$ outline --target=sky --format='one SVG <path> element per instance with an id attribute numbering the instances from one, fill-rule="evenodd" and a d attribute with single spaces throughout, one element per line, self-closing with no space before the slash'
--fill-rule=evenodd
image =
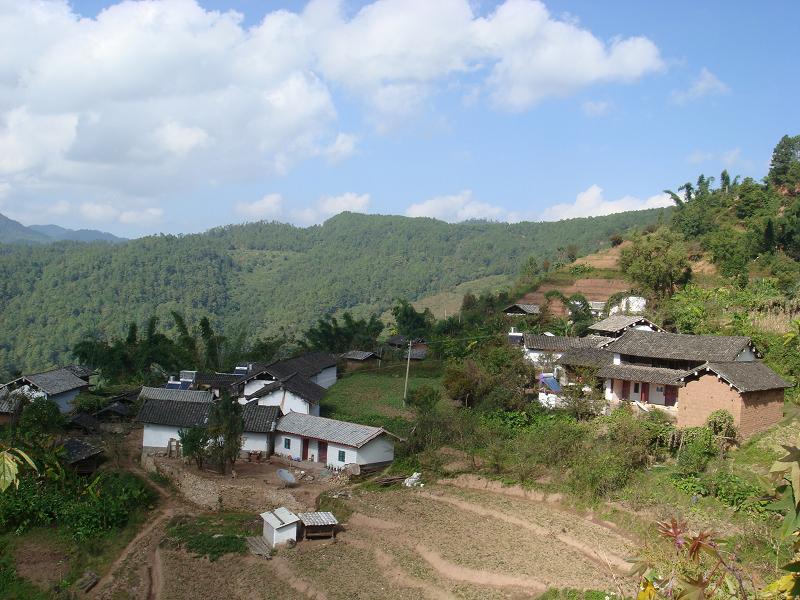
<path id="1" fill-rule="evenodd" d="M 97 0 L 0 0 L 0 212 L 25 224 L 53 223 L 72 228 L 96 228 L 131 238 L 158 232 L 190 233 L 230 223 L 273 219 L 308 227 L 343 211 L 432 217 L 452 222 L 478 218 L 500 221 L 553 220 L 669 205 L 663 190 L 722 170 L 760 179 L 767 173 L 772 149 L 783 134 L 800 134 L 797 38 L 800 4 L 792 0 L 763 3 L 682 1 L 390 0 L 357 1 L 167 0 L 108 2 Z"/>

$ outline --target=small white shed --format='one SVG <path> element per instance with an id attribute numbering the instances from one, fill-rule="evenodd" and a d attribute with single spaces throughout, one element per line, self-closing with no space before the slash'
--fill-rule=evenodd
<path id="1" fill-rule="evenodd" d="M 264 521 L 263 528 L 263 536 L 270 548 L 274 548 L 280 544 L 284 544 L 290 541 L 296 541 L 297 537 L 297 529 L 300 518 L 285 507 L 279 507 L 272 511 L 268 511 L 260 515 Z"/>

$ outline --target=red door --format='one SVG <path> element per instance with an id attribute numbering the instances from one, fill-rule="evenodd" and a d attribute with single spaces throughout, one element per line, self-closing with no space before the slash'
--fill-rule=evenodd
<path id="1" fill-rule="evenodd" d="M 675 406 L 677 398 L 677 388 L 674 386 L 665 386 L 665 406 Z"/>
<path id="2" fill-rule="evenodd" d="M 318 446 L 319 462 L 326 464 L 327 462 L 327 454 L 328 446 L 327 442 L 318 441 Z"/>
<path id="3" fill-rule="evenodd" d="M 302 460 L 306 460 L 308 459 L 309 449 L 309 441 L 307 438 L 303 438 L 302 441 Z"/>
<path id="4" fill-rule="evenodd" d="M 641 394 L 640 398 L 643 403 L 648 403 L 649 399 L 649 383 L 643 382 L 641 385 Z"/>
<path id="5" fill-rule="evenodd" d="M 630 399 L 630 382 L 628 381 L 623 381 L 622 384 L 622 397 L 625 401 Z"/>

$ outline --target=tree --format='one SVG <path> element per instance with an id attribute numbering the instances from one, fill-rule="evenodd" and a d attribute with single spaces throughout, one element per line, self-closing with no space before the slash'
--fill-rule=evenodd
<path id="1" fill-rule="evenodd" d="M 637 238 L 632 245 L 622 250 L 620 257 L 620 267 L 633 282 L 657 296 L 665 297 L 673 293 L 677 285 L 685 283 L 689 280 L 691 273 L 687 257 L 687 251 L 680 237 L 664 228 L 651 235 Z"/>
<path id="2" fill-rule="evenodd" d="M 427 308 L 423 311 L 417 311 L 410 303 L 402 299 L 396 302 L 391 311 L 396 323 L 398 333 L 412 339 L 428 337 L 434 322 L 432 313 Z"/>
<path id="3" fill-rule="evenodd" d="M 242 436 L 244 425 L 242 417 L 242 407 L 235 398 L 231 398 L 227 392 L 223 392 L 218 400 L 214 401 L 211 407 L 207 429 L 209 438 L 209 457 L 221 471 L 226 472 L 229 466 L 233 465 L 238 457 L 242 447 Z"/>
<path id="4" fill-rule="evenodd" d="M 319 319 L 316 324 L 306 331 L 304 345 L 311 348 L 324 351 L 339 353 L 354 349 L 370 350 L 376 346 L 378 337 L 383 330 L 384 326 L 377 315 L 373 314 L 367 319 L 356 319 L 348 312 L 344 312 L 341 323 L 334 317 L 330 315 Z"/>
<path id="5" fill-rule="evenodd" d="M 792 137 L 784 135 L 774 149 L 767 179 L 774 187 L 792 187 L 800 183 L 800 135 Z"/>
<path id="6" fill-rule="evenodd" d="M 187 429 L 180 429 L 178 433 L 183 455 L 195 461 L 198 469 L 202 469 L 207 453 L 209 440 L 209 432 L 207 427 L 203 426 L 194 426 Z"/>
<path id="7" fill-rule="evenodd" d="M 200 322 L 200 332 L 204 347 L 204 354 L 205 368 L 213 370 L 217 370 L 221 368 L 221 347 L 225 338 L 216 334 L 212 328 L 210 321 L 208 317 L 203 317 Z"/>

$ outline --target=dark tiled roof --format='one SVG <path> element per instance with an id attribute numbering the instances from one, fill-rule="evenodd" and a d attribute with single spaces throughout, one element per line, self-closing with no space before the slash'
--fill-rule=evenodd
<path id="1" fill-rule="evenodd" d="M 281 415 L 280 407 L 276 406 L 259 406 L 256 399 L 244 405 L 242 412 L 242 416 L 244 423 L 244 432 L 259 433 L 269 433 L 275 430 L 276 424 Z"/>
<path id="2" fill-rule="evenodd" d="M 114 401 L 109 404 L 97 412 L 96 415 L 99 416 L 108 414 L 122 416 L 120 417 L 125 417 L 129 416 L 130 412 L 129 407 L 125 404 L 119 401 Z"/>
<path id="3" fill-rule="evenodd" d="M 405 336 L 397 334 L 399 335 L 393 335 L 386 339 L 386 344 L 396 347 L 408 346 L 408 340 Z"/>
<path id="4" fill-rule="evenodd" d="M 382 434 L 387 433 L 383 428 L 374 427 L 309 415 L 300 413 L 290 412 L 280 419 L 277 426 L 278 431 L 345 445 L 358 448 Z"/>
<path id="5" fill-rule="evenodd" d="M 336 367 L 337 359 L 333 354 L 322 352 L 310 352 L 294 358 L 277 361 L 268 364 L 258 363 L 253 363 L 247 376 L 237 381 L 238 384 L 248 381 L 265 373 L 276 379 L 283 379 L 295 374 L 299 374 L 309 379 L 317 375 L 327 368 Z"/>
<path id="6" fill-rule="evenodd" d="M 326 393 L 326 389 L 320 386 L 309 379 L 294 372 L 287 377 L 270 383 L 248 396 L 247 399 L 260 398 L 280 389 L 285 389 L 313 404 L 318 404 Z"/>
<path id="7" fill-rule="evenodd" d="M 597 348 L 579 348 L 567 350 L 558 360 L 558 364 L 563 365 L 577 367 L 599 367 L 613 363 L 614 354 L 605 350 Z"/>
<path id="8" fill-rule="evenodd" d="M 166 425 L 178 427 L 191 427 L 207 424 L 212 402 L 204 401 L 199 402 L 180 400 L 158 399 L 148 399 L 141 408 L 136 418 L 137 421 L 144 423 Z"/>
<path id="9" fill-rule="evenodd" d="M 78 427 L 87 431 L 97 431 L 100 427 L 100 423 L 96 418 L 89 414 L 84 412 L 77 413 L 68 419 L 67 423 L 68 425 Z"/>
<path id="10" fill-rule="evenodd" d="M 13 414 L 18 408 L 23 399 L 21 394 L 14 394 L 12 390 L 6 386 L 2 386 L 0 389 L 0 414 Z"/>
<path id="11" fill-rule="evenodd" d="M 89 443 L 77 438 L 67 438 L 62 441 L 61 446 L 64 450 L 64 455 L 68 464 L 73 464 L 94 456 L 101 454 L 103 450 L 94 446 Z"/>
<path id="12" fill-rule="evenodd" d="M 634 365 L 608 365 L 603 367 L 598 371 L 597 375 L 602 378 L 644 382 L 667 385 L 681 385 L 681 378 L 685 376 L 686 372 L 682 370 L 671 369 Z"/>
<path id="13" fill-rule="evenodd" d="M 342 359 L 360 361 L 366 360 L 379 357 L 373 352 L 356 350 L 352 350 L 342 355 Z"/>
<path id="14" fill-rule="evenodd" d="M 202 390 L 188 390 L 161 388 L 143 387 L 139 395 L 140 398 L 149 399 L 194 402 L 211 402 L 213 397 L 211 392 Z"/>
<path id="15" fill-rule="evenodd" d="M 539 350 L 547 352 L 563 352 L 570 349 L 583 348 L 596 348 L 612 339 L 600 336 L 588 336 L 583 338 L 573 337 L 541 335 L 531 334 L 526 334 L 523 335 L 525 348 L 535 350 Z"/>
<path id="16" fill-rule="evenodd" d="M 692 361 L 726 362 L 735 360 L 741 352 L 751 346 L 751 338 L 738 336 L 726 336 L 692 335 L 634 330 L 628 330 L 620 337 L 605 346 L 609 351 L 631 356 Z"/>
<path id="17" fill-rule="evenodd" d="M 76 376 L 80 378 L 88 381 L 89 377 L 94 374 L 93 370 L 87 367 L 80 365 L 73 364 L 67 365 L 64 368 L 72 373 Z"/>
<path id="18" fill-rule="evenodd" d="M 741 392 L 752 392 L 788 388 L 793 386 L 760 361 L 733 361 L 721 363 L 708 363 L 685 374 L 688 377 L 693 377 L 694 373 L 713 372 Z"/>
<path id="19" fill-rule="evenodd" d="M 198 372 L 195 376 L 193 384 L 195 388 L 209 387 L 215 389 L 222 389 L 230 386 L 238 382 L 246 376 L 239 374 L 217 373 L 204 373 Z"/>
<path id="20" fill-rule="evenodd" d="M 88 385 L 86 381 L 76 376 L 69 370 L 65 368 L 59 368 L 44 372 L 28 375 L 23 378 L 44 392 L 49 395 L 57 395 L 66 392 L 87 387 Z"/>
<path id="21" fill-rule="evenodd" d="M 507 313 L 514 309 L 518 309 L 523 312 L 527 314 L 540 314 L 540 306 L 537 304 L 519 303 L 515 303 L 504 308 L 502 312 Z"/>
<path id="22" fill-rule="evenodd" d="M 592 325 L 589 329 L 596 332 L 603 333 L 617 333 L 627 329 L 641 325 L 647 325 L 657 330 L 661 330 L 656 325 L 644 317 L 640 316 L 618 315 L 612 315 Z"/>

